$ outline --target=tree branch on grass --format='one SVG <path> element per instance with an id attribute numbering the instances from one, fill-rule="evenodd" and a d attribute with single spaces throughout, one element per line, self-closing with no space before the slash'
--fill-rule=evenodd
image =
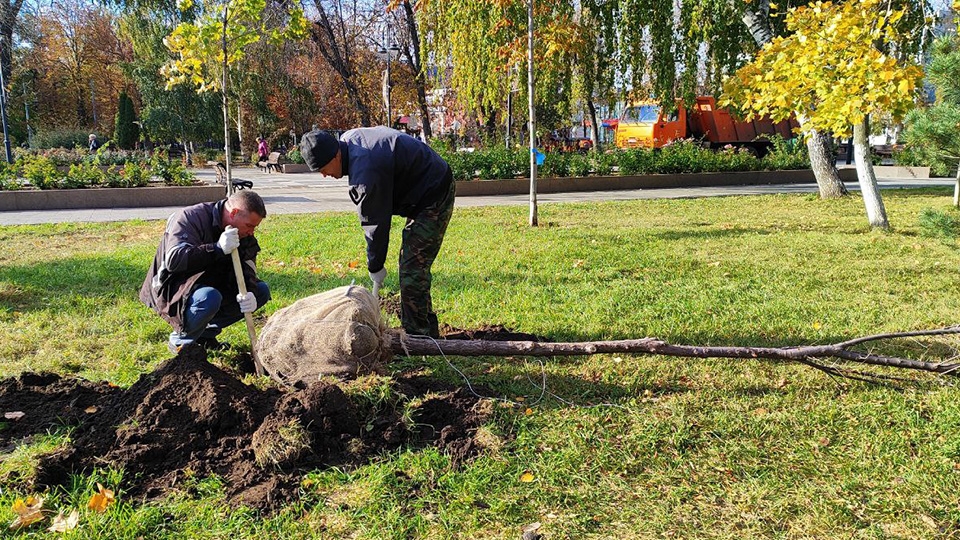
<path id="1" fill-rule="evenodd" d="M 668 356 L 695 358 L 720 358 L 763 359 L 801 363 L 831 374 L 861 380 L 889 378 L 881 375 L 855 371 L 822 363 L 823 359 L 832 358 L 843 361 L 870 365 L 908 369 L 954 376 L 960 368 L 960 364 L 923 361 L 851 350 L 853 346 L 869 342 L 911 337 L 960 334 L 960 325 L 939 329 L 880 334 L 861 337 L 833 344 L 789 347 L 706 346 L 675 345 L 656 338 L 565 343 L 559 342 L 465 340 L 437 340 L 422 336 L 413 336 L 392 332 L 388 334 L 391 350 L 398 355 L 511 356 L 573 356 L 608 353 L 652 354 Z"/>

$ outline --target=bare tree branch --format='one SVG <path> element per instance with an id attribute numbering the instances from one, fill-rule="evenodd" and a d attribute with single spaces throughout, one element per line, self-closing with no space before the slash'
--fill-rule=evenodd
<path id="1" fill-rule="evenodd" d="M 741 347 L 673 345 L 656 338 L 626 340 L 559 343 L 527 341 L 437 340 L 423 336 L 411 336 L 392 332 L 388 334 L 391 350 L 398 355 L 512 356 L 571 356 L 610 353 L 652 354 L 678 357 L 762 359 L 803 363 L 827 373 L 855 378 L 844 374 L 846 370 L 816 362 L 821 359 L 830 358 L 870 365 L 900 368 L 942 374 L 954 374 L 960 368 L 960 364 L 930 362 L 848 350 L 851 346 L 872 341 L 909 337 L 960 334 L 960 325 L 947 328 L 866 336 L 834 344 L 790 347 Z M 866 374 L 849 371 L 854 374 L 866 376 Z"/>

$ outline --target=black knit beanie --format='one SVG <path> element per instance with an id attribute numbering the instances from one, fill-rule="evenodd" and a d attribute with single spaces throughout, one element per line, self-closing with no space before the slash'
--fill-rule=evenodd
<path id="1" fill-rule="evenodd" d="M 300 144 L 300 148 L 301 154 L 307 166 L 313 171 L 317 171 L 321 168 L 329 163 L 335 156 L 339 148 L 339 141 L 331 135 L 323 131 L 317 130 L 313 130 L 303 135 Z"/>

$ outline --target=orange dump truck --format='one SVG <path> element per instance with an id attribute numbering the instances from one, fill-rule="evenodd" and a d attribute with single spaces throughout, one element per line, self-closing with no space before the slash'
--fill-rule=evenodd
<path id="1" fill-rule="evenodd" d="M 722 148 L 728 145 L 747 149 L 759 156 L 764 156 L 773 145 L 766 139 L 776 133 L 787 139 L 794 137 L 793 129 L 799 126 L 794 119 L 775 123 L 768 118 L 758 118 L 748 122 L 736 120 L 727 109 L 717 107 L 715 98 L 708 96 L 696 97 L 693 109 L 687 110 L 679 99 L 676 110 L 666 114 L 657 103 L 647 103 L 626 107 L 616 126 L 615 145 L 620 148 L 659 148 L 675 139 L 696 138 L 712 148 Z"/>

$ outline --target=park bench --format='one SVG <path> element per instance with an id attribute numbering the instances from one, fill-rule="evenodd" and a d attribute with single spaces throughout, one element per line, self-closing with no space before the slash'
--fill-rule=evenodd
<path id="1" fill-rule="evenodd" d="M 227 173 L 226 168 L 223 163 L 216 161 L 208 161 L 206 165 L 213 167 L 216 173 L 216 182 L 225 186 L 226 186 Z M 254 185 L 252 181 L 233 178 L 232 181 L 234 191 L 245 189 L 252 189 Z"/>
<path id="2" fill-rule="evenodd" d="M 270 171 L 282 172 L 282 168 L 280 163 L 281 153 L 279 152 L 271 152 L 266 160 L 258 161 L 257 165 L 260 170 L 264 172 L 272 172 Z"/>

